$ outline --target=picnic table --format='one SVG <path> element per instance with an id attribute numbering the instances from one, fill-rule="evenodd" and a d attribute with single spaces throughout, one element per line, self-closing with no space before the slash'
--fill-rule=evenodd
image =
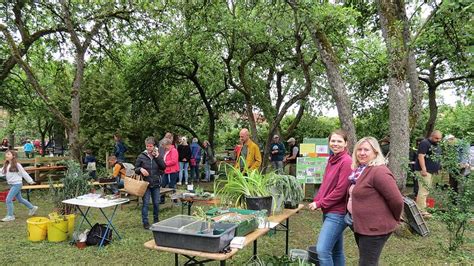
<path id="1" fill-rule="evenodd" d="M 209 198 L 189 197 L 183 197 L 185 198 L 181 198 L 177 199 L 180 200 L 182 205 L 181 213 L 182 215 L 184 211 L 184 207 L 187 206 L 187 214 L 190 215 L 191 215 L 191 208 L 195 202 L 200 203 L 206 205 L 216 205 L 220 203 L 220 200 L 217 198 Z"/>
<path id="2" fill-rule="evenodd" d="M 30 201 L 30 193 L 32 190 L 43 189 L 48 189 L 52 186 L 51 185 L 55 188 L 60 188 L 64 187 L 64 184 L 62 183 L 57 183 L 53 184 L 42 184 L 28 185 L 22 186 L 22 190 L 26 190 L 27 194 L 27 200 Z M 108 182 L 104 183 L 96 182 L 91 182 L 90 185 L 95 186 L 104 186 L 112 184 L 116 184 L 116 182 Z"/>
<path id="3" fill-rule="evenodd" d="M 160 246 L 159 243 L 155 243 L 155 240 L 151 240 L 143 244 L 145 247 L 152 250 L 174 253 L 175 257 L 175 265 L 179 265 L 179 254 L 185 257 L 189 260 L 182 265 L 201 264 L 212 261 L 219 261 L 221 266 L 226 264 L 226 260 L 231 258 L 240 250 L 236 248 L 231 248 L 230 252 L 226 253 L 212 253 L 190 250 Z M 245 240 L 243 248 L 253 242 L 253 256 L 257 257 L 257 240 L 271 230 L 280 231 L 286 231 L 285 251 L 288 256 L 288 247 L 290 227 L 289 226 L 289 218 L 303 208 L 304 204 L 299 204 L 298 208 L 294 209 L 284 209 L 281 213 L 268 217 L 268 221 L 277 225 L 272 228 L 260 228 L 245 236 Z M 205 258 L 199 261 L 196 257 Z"/>
<path id="4" fill-rule="evenodd" d="M 25 167 L 25 171 L 30 174 L 34 174 L 34 181 L 37 182 L 41 182 L 41 180 L 48 175 L 55 172 L 63 172 L 63 174 L 66 169 L 67 171 L 67 167 L 63 165 L 53 165 L 49 166 Z"/>

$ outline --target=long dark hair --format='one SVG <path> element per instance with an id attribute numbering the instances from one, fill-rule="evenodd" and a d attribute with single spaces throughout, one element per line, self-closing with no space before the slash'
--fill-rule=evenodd
<path id="1" fill-rule="evenodd" d="M 5 159 L 5 161 L 3 169 L 3 174 L 6 174 L 9 164 L 10 166 L 9 172 L 18 172 L 17 161 L 18 155 L 16 151 L 12 150 L 7 150 L 5 153 L 5 154 L 10 153 L 13 155 L 13 158 L 9 161 Z"/>

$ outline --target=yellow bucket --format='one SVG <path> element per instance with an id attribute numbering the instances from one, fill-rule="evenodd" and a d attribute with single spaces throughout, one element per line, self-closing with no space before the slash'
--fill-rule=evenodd
<path id="1" fill-rule="evenodd" d="M 47 233 L 47 227 L 48 223 L 50 220 L 48 218 L 44 217 L 33 217 L 28 219 L 27 220 L 28 241 L 29 240 L 35 242 L 45 240 Z"/>
<path id="2" fill-rule="evenodd" d="M 53 242 L 59 242 L 64 241 L 67 239 L 68 233 L 68 221 L 63 219 L 57 219 L 55 220 L 51 220 L 48 224 L 48 241 Z"/>
<path id="3" fill-rule="evenodd" d="M 70 215 L 65 215 L 65 217 L 68 223 L 68 237 L 72 239 L 74 231 L 75 225 L 75 214 L 68 214 Z"/>

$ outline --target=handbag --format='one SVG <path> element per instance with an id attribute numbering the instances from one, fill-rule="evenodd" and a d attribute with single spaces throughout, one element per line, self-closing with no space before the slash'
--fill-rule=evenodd
<path id="1" fill-rule="evenodd" d="M 137 176 L 129 177 L 123 177 L 124 183 L 124 187 L 127 193 L 137 196 L 142 197 L 145 193 L 149 185 L 149 182 L 143 180 L 142 176 L 140 175 L 135 175 Z"/>
<path id="2" fill-rule="evenodd" d="M 195 158 L 191 158 L 190 161 L 190 165 L 192 166 L 196 166 L 197 164 L 196 163 L 196 159 Z"/>

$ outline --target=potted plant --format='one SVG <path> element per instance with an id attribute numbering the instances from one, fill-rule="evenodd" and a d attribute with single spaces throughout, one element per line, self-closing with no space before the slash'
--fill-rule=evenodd
<path id="1" fill-rule="evenodd" d="M 268 184 L 269 180 L 268 175 L 263 174 L 257 170 L 250 170 L 245 167 L 245 171 L 241 172 L 240 169 L 233 167 L 226 167 L 226 175 L 227 179 L 217 179 L 214 185 L 214 194 L 220 198 L 222 202 L 229 202 L 236 207 L 241 207 L 254 210 L 259 210 L 266 209 L 268 216 L 273 211 L 273 196 Z"/>
<path id="2" fill-rule="evenodd" d="M 66 160 L 65 162 L 67 169 L 65 176 L 61 181 L 64 186 L 61 188 L 53 186 L 53 183 L 50 179 L 50 193 L 52 197 L 53 201 L 58 213 L 65 215 L 70 214 L 74 212 L 74 205 L 64 204 L 63 205 L 62 201 L 68 199 L 77 197 L 84 194 L 89 193 L 90 189 L 90 185 L 88 181 L 89 175 L 83 172 L 79 163 L 75 161 L 71 160 Z"/>
<path id="3" fill-rule="evenodd" d="M 280 195 L 280 198 L 285 208 L 293 209 L 298 207 L 299 203 L 304 199 L 304 192 L 301 185 L 294 176 L 288 175 L 280 175 L 275 173 L 271 173 L 269 177 L 269 181 L 268 185 L 269 185 L 276 195 Z"/>

